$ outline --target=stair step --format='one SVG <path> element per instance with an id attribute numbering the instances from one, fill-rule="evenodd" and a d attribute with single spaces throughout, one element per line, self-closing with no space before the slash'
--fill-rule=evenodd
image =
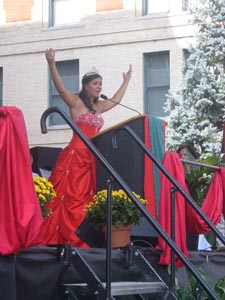
<path id="1" fill-rule="evenodd" d="M 161 282 L 138 282 L 131 281 L 127 282 L 111 282 L 111 295 L 114 296 L 126 295 L 143 294 L 150 294 L 163 293 L 165 290 L 165 285 Z M 76 284 L 63 284 L 63 287 L 72 288 L 87 288 L 87 284 L 85 283 L 78 283 Z M 106 283 L 103 283 L 103 285 L 106 289 Z"/>
<path id="2" fill-rule="evenodd" d="M 111 285 L 111 290 L 112 296 L 124 295 L 141 294 L 145 294 L 150 293 L 148 294 L 158 293 L 162 293 L 162 292 L 164 289 L 164 285 L 160 282 L 113 282 Z"/>

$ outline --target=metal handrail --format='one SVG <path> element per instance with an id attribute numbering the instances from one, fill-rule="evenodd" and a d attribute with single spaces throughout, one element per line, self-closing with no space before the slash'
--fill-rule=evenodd
<path id="1" fill-rule="evenodd" d="M 167 234 L 160 225 L 137 199 L 128 185 L 124 181 L 120 176 L 112 167 L 104 157 L 98 150 L 82 132 L 79 128 L 69 116 L 61 109 L 57 107 L 51 107 L 46 110 L 42 115 L 40 121 L 42 133 L 47 133 L 47 129 L 46 122 L 48 116 L 52 113 L 59 113 L 66 122 L 76 133 L 84 143 L 97 158 L 108 171 L 112 176 L 125 191 L 127 194 L 153 227 L 167 243 L 184 264 L 190 271 L 199 282 L 201 286 L 205 289 L 212 298 L 216 300 L 221 300 L 215 292 L 201 276 L 194 266 L 184 255 L 181 250 L 177 247 L 175 243 Z M 187 196 L 185 192 L 182 188 L 153 155 L 145 146 L 138 136 L 127 126 L 124 126 L 120 129 L 126 129 L 141 147 L 150 157 L 153 161 L 159 168 L 171 181 L 180 191 L 183 195 Z"/>
<path id="2" fill-rule="evenodd" d="M 146 146 L 136 133 L 129 127 L 125 125 L 120 128 L 116 129 L 117 131 L 122 130 L 126 130 L 131 136 L 136 141 L 146 154 L 147 154 L 160 170 L 167 178 L 176 188 L 194 209 L 201 217 L 205 222 L 212 230 L 215 234 L 222 242 L 225 246 L 225 239 L 223 235 L 221 233 L 210 220 L 202 211 L 200 208 L 192 198 L 183 188 L 161 163 L 152 153 Z M 115 134 L 114 136 L 114 140 L 113 142 L 115 146 L 117 144 L 115 140 Z M 209 166 L 211 165 L 206 165 Z"/>
<path id="3" fill-rule="evenodd" d="M 211 165 L 195 161 L 186 160 L 184 159 L 180 159 L 182 163 L 183 162 L 184 163 L 198 166 L 212 169 L 216 170 L 220 170 L 220 167 L 219 166 Z"/>
<path id="4" fill-rule="evenodd" d="M 191 197 L 176 180 L 167 170 L 161 163 L 152 153 L 146 146 L 136 133 L 128 126 L 127 125 L 123 125 L 122 127 L 115 129 L 115 133 L 118 131 L 123 130 L 127 131 L 130 135 L 150 158 L 160 170 L 174 186 L 183 196 L 194 209 L 202 218 L 215 234 L 223 243 L 225 246 L 225 238 L 209 219 L 202 211 L 199 207 Z M 172 249 L 178 256 L 185 265 L 198 281 L 202 284 L 202 280 L 199 280 L 199 276 L 195 273 L 190 265 L 185 263 L 181 257 L 179 256 L 175 250 L 165 238 L 161 235 L 165 240 L 170 245 Z M 117 148 L 116 134 L 114 134 L 112 138 L 112 143 L 114 148 Z M 221 168 L 218 167 L 200 163 L 197 164 L 206 167 L 212 167 L 217 170 Z M 208 288 L 202 287 L 208 292 L 209 294 L 209 292 Z M 151 223 L 150 218 L 146 217 L 149 222 Z M 152 225 L 159 234 L 159 231 L 155 228 L 153 224 Z M 184 161 L 188 163 L 193 163 L 190 161 Z M 171 256 L 173 262 L 173 253 Z M 213 290 L 214 296 L 215 294 Z M 216 294 L 216 298 L 218 297 Z"/>

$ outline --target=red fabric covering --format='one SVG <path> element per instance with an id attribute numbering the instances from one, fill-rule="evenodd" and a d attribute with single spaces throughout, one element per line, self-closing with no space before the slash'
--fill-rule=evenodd
<path id="1" fill-rule="evenodd" d="M 175 242 L 178 247 L 187 257 L 188 253 L 186 245 L 186 229 L 190 232 L 198 234 L 203 233 L 207 233 L 211 230 L 189 204 L 186 202 L 181 194 L 177 191 L 176 196 L 176 208 L 175 217 L 176 221 L 175 226 Z M 202 210 L 214 225 L 217 225 L 221 217 L 222 209 L 225 205 L 225 168 L 220 168 L 220 170 L 216 171 L 203 204 L 201 208 Z M 171 232 L 170 225 L 171 220 L 170 209 L 170 190 L 172 186 L 168 179 L 161 173 L 161 188 L 159 212 L 159 223 L 170 237 Z M 167 152 L 163 161 L 163 165 L 184 189 L 188 194 L 189 192 L 185 182 L 185 178 L 184 169 L 177 153 L 173 153 Z M 159 236 L 159 243 L 156 247 L 164 251 L 160 259 L 160 264 L 168 265 L 170 262 L 170 256 L 171 252 L 169 247 L 163 239 Z M 182 263 L 177 257 L 176 262 L 176 266 L 178 267 L 182 266 Z"/>
<path id="2" fill-rule="evenodd" d="M 220 170 L 216 171 L 214 175 L 213 179 L 211 183 L 205 199 L 201 207 L 202 210 L 214 225 L 217 225 L 221 218 L 222 208 L 225 207 L 225 195 L 224 191 L 225 187 L 225 168 L 220 167 Z M 204 234 L 209 232 L 212 230 L 208 226 L 187 202 L 186 207 L 186 211 L 187 231 L 194 234 Z"/>
<path id="3" fill-rule="evenodd" d="M 27 248 L 31 246 L 38 245 L 41 241 L 40 230 L 43 220 L 37 198 L 34 186 L 30 161 L 30 156 L 25 124 L 21 111 L 15 107 L 0 107 L 0 166 L 1 174 L 0 189 L 1 193 L 0 202 L 0 252 L 2 255 L 13 254 L 19 252 L 21 248 Z"/>
<path id="4" fill-rule="evenodd" d="M 173 186 L 167 178 L 161 172 L 161 187 L 159 209 L 158 221 L 159 223 L 169 236 L 171 236 L 171 211 L 170 207 L 171 203 L 170 196 L 170 190 Z M 175 225 L 175 242 L 178 247 L 184 254 L 184 255 L 188 257 L 188 253 L 186 245 L 186 232 L 185 209 L 185 201 L 182 195 L 177 192 L 176 195 Z M 187 188 L 185 183 L 185 179 L 184 170 L 182 164 L 177 153 L 173 153 L 167 152 L 164 158 L 163 165 L 187 192 Z M 159 263 L 166 265 L 170 264 L 171 252 L 170 248 L 164 240 L 159 236 L 158 240 L 158 244 L 157 248 L 164 251 L 160 258 Z M 182 266 L 181 262 L 176 256 L 176 267 Z"/>

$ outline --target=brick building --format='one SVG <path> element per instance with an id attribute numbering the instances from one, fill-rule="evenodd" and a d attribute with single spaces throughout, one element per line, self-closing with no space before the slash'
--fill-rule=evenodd
<path id="1" fill-rule="evenodd" d="M 49 146 L 66 146 L 71 136 L 71 129 L 66 126 L 59 117 L 52 116 L 49 122 L 49 132 L 46 136 L 41 134 L 40 125 L 40 117 L 43 111 L 50 106 L 58 106 L 62 104 L 51 82 L 45 57 L 45 49 L 51 47 L 56 50 L 56 58 L 59 69 L 68 87 L 75 92 L 79 92 L 81 76 L 93 66 L 97 68 L 103 77 L 103 93 L 111 97 L 122 81 L 122 73 L 128 69 L 130 63 L 133 67 L 133 75 L 122 103 L 142 113 L 147 113 L 159 117 L 164 117 L 163 105 L 168 89 L 174 90 L 180 82 L 182 75 L 182 63 L 187 49 L 193 40 L 194 34 L 194 29 L 190 22 L 190 15 L 187 10 L 189 2 L 182 0 L 43 0 L 0 0 L 0 105 L 15 106 L 22 110 L 25 118 L 30 146 L 44 145 Z M 135 115 L 136 113 L 118 105 L 114 110 L 104 114 L 105 128 Z"/>

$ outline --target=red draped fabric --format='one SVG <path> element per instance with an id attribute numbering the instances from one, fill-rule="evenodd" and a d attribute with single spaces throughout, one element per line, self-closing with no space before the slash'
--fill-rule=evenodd
<path id="1" fill-rule="evenodd" d="M 221 218 L 222 208 L 225 208 L 225 168 L 220 167 L 220 170 L 216 171 L 214 175 L 213 179 L 210 185 L 205 199 L 201 207 L 202 210 L 211 221 L 215 225 L 217 225 Z M 201 217 L 197 214 L 191 206 L 187 202 L 186 207 L 186 211 L 187 231 L 194 234 L 204 234 L 210 232 L 211 230 Z"/>
<path id="2" fill-rule="evenodd" d="M 171 235 L 171 211 L 170 207 L 171 203 L 170 194 L 170 190 L 173 186 L 167 178 L 166 176 L 161 173 L 161 186 L 159 208 L 158 222 L 170 237 Z M 175 223 L 175 242 L 179 249 L 183 252 L 185 256 L 188 256 L 188 253 L 186 245 L 186 231 L 185 208 L 185 201 L 182 195 L 177 192 L 176 195 Z M 162 163 L 169 172 L 179 183 L 184 189 L 188 192 L 185 182 L 185 176 L 183 167 L 179 157 L 177 153 L 173 153 L 167 152 Z M 170 248 L 164 240 L 159 236 L 158 240 L 158 244 L 157 248 L 163 251 L 159 263 L 166 265 L 170 264 L 171 252 Z M 182 266 L 181 261 L 176 257 L 176 267 Z"/>
<path id="3" fill-rule="evenodd" d="M 3 255 L 18 253 L 21 248 L 27 248 L 31 246 L 38 245 L 41 241 L 40 229 L 43 221 L 34 186 L 30 161 L 30 156 L 25 124 L 23 116 L 21 111 L 15 107 L 0 107 L 0 168 L 1 172 L 0 191 L 0 249 L 0 253 Z"/>
<path id="4" fill-rule="evenodd" d="M 189 204 L 186 202 L 181 194 L 177 191 L 176 195 L 175 228 L 175 242 L 178 247 L 183 252 L 186 257 L 188 254 L 186 243 L 186 230 L 197 234 L 210 232 L 211 230 Z M 217 225 L 221 217 L 222 210 L 225 205 L 225 168 L 220 168 L 220 170 L 215 172 L 215 174 L 211 183 L 206 197 L 201 208 L 202 210 L 214 225 Z M 170 189 L 172 185 L 166 177 L 161 173 L 161 188 L 159 212 L 159 223 L 170 237 L 171 231 L 170 226 L 171 222 L 170 207 L 171 200 L 170 199 Z M 184 169 L 177 153 L 167 152 L 163 161 L 163 165 L 184 189 L 188 194 L 189 192 L 185 182 L 185 178 Z M 156 247 L 164 251 L 160 259 L 160 264 L 168 265 L 170 262 L 170 254 L 171 252 L 169 247 L 163 239 L 159 236 L 159 243 Z M 176 267 L 182 266 L 181 262 L 177 257 L 176 262 Z"/>

